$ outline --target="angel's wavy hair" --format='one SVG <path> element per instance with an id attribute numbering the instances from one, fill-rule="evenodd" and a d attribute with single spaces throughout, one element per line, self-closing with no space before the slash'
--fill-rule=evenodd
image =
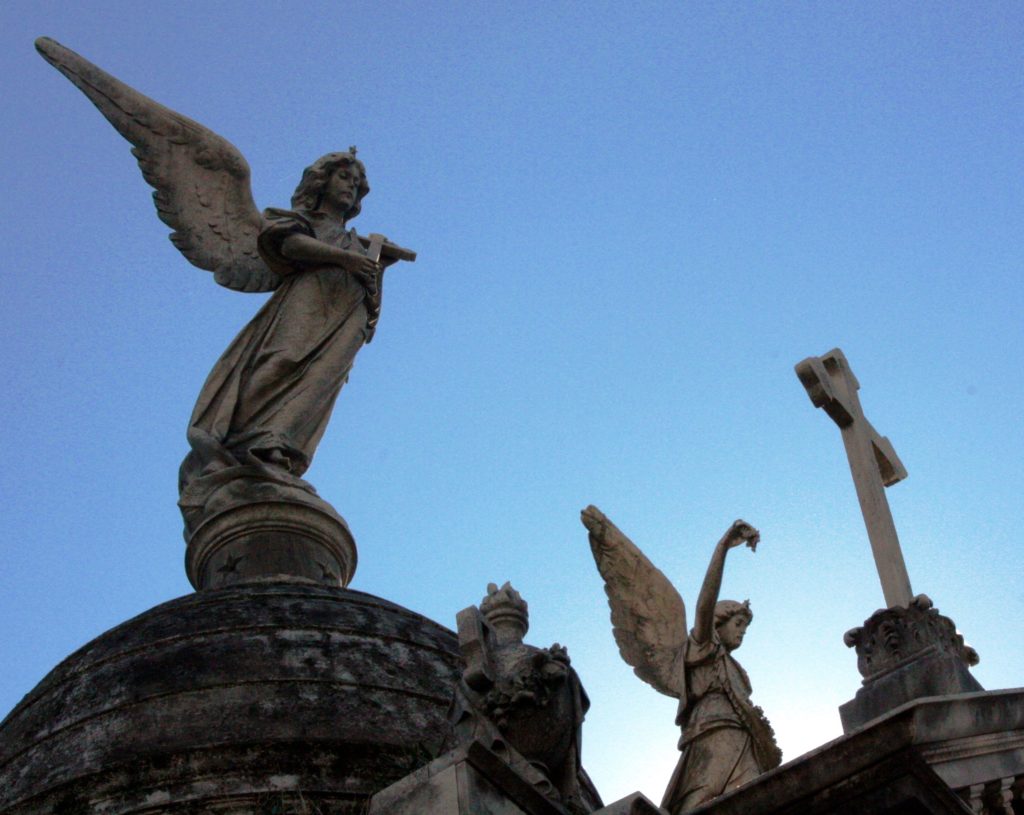
<path id="1" fill-rule="evenodd" d="M 723 600 L 716 603 L 714 613 L 714 626 L 717 628 L 735 616 L 740 614 L 746 617 L 748 622 L 752 621 L 753 615 L 748 599 L 741 603 L 734 600 Z"/>
<path id="2" fill-rule="evenodd" d="M 361 175 L 355 201 L 346 214 L 346 219 L 354 218 L 361 210 L 361 201 L 370 191 L 365 168 L 362 162 L 355 157 L 355 150 L 351 148 L 345 152 L 332 152 L 320 157 L 311 165 L 304 170 L 301 180 L 291 198 L 292 207 L 296 209 L 315 210 L 320 206 L 323 191 L 330 177 L 338 167 L 346 164 L 356 167 Z"/>

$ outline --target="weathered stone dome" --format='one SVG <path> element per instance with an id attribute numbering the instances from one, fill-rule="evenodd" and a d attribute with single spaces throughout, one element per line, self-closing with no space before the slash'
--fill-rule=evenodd
<path id="1" fill-rule="evenodd" d="M 370 795 L 427 762 L 441 740 L 458 661 L 456 638 L 448 629 L 392 603 L 361 592 L 299 583 L 278 582 L 201 592 L 165 603 L 103 634 L 62 662 L 0 724 L 0 813 L 7 814 L 223 813 L 233 815 L 291 812 L 362 813 Z"/>

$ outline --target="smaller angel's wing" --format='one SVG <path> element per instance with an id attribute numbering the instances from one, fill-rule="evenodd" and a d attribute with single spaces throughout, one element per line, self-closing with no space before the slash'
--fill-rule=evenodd
<path id="1" fill-rule="evenodd" d="M 214 272 L 217 283 L 239 291 L 269 291 L 281 281 L 263 262 L 257 252 L 257 238 L 263 220 L 252 198 L 249 166 L 239 151 L 226 140 L 196 122 L 165 107 L 128 86 L 74 52 L 44 36 L 35 42 L 40 54 L 78 87 L 95 105 L 121 135 L 131 143 L 145 180 L 156 189 L 153 196 L 159 217 L 174 230 L 169 239 L 194 266 Z"/>
<path id="2" fill-rule="evenodd" d="M 582 523 L 588 528 L 591 548 L 599 571 L 604 579 L 610 607 L 614 635 L 623 659 L 634 668 L 636 675 L 662 693 L 677 698 L 685 695 L 684 661 L 687 638 L 685 608 L 682 598 L 664 574 L 596 507 L 590 506 L 581 512 Z"/>

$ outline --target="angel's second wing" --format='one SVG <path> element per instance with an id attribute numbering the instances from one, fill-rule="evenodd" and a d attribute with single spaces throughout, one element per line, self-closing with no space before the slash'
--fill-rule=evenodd
<path id="1" fill-rule="evenodd" d="M 599 571 L 604 579 L 610 607 L 614 634 L 621 655 L 638 676 L 662 693 L 678 698 L 685 692 L 683 662 L 687 637 L 684 602 L 670 582 L 620 530 L 593 505 L 581 512 L 581 519 L 588 530 L 591 548 Z"/>
<path id="2" fill-rule="evenodd" d="M 156 189 L 153 195 L 159 217 L 174 230 L 169 238 L 193 265 L 214 272 L 218 284 L 241 291 L 266 291 L 275 288 L 281 280 L 263 263 L 257 252 L 257 238 L 263 220 L 252 199 L 249 165 L 235 147 L 212 131 L 146 97 L 54 40 L 42 37 L 35 42 L 40 54 L 78 87 L 96 106 L 121 135 L 131 143 L 145 180 Z"/>

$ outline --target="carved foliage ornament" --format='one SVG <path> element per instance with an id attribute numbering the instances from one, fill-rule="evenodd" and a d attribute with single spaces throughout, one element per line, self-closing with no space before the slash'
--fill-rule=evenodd
<path id="1" fill-rule="evenodd" d="M 940 614 L 926 595 L 916 595 L 907 608 L 899 607 L 879 610 L 860 627 L 852 629 L 844 634 L 844 644 L 857 650 L 858 668 L 864 679 L 871 679 L 900 667 L 910 661 L 924 655 L 925 651 L 947 653 L 960 659 L 970 667 L 979 663 L 979 657 L 976 651 L 965 643 L 951 619 Z"/>

